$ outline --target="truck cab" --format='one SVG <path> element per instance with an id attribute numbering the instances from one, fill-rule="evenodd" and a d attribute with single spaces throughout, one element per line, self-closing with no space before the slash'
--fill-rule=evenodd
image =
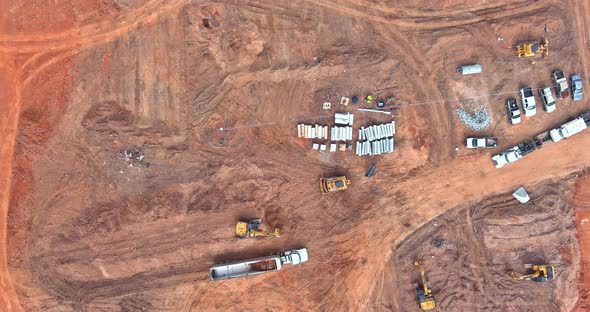
<path id="1" fill-rule="evenodd" d="M 539 94 L 542 100 L 545 111 L 548 113 L 554 112 L 556 109 L 556 104 L 550 87 L 545 87 L 539 90 Z"/>
<path id="2" fill-rule="evenodd" d="M 536 113 L 536 104 L 533 92 L 531 87 L 525 87 L 520 89 L 520 94 L 523 105 L 524 112 L 526 117 L 531 117 L 535 115 Z"/>
<path id="3" fill-rule="evenodd" d="M 572 92 L 572 96 L 574 101 L 578 101 L 582 100 L 583 96 L 583 86 L 581 76 L 576 74 L 577 75 L 572 75 L 571 80 Z"/>

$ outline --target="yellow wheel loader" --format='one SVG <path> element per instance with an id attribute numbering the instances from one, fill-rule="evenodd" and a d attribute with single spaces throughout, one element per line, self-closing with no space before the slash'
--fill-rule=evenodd
<path id="1" fill-rule="evenodd" d="M 252 237 L 269 237 L 267 236 L 276 237 L 280 237 L 284 234 L 280 229 L 276 228 L 271 232 L 267 231 L 261 229 L 260 226 L 262 222 L 262 219 L 255 219 L 248 221 L 239 221 L 236 225 L 236 236 L 241 238 Z"/>
<path id="2" fill-rule="evenodd" d="M 508 272 L 506 273 L 515 280 L 530 280 L 536 282 L 545 282 L 554 279 L 555 270 L 553 265 L 544 264 L 542 265 L 525 265 L 525 267 L 532 268 L 533 273 L 525 274 L 520 274 L 513 272 Z"/>
<path id="3" fill-rule="evenodd" d="M 320 189 L 322 194 L 346 190 L 351 181 L 344 176 L 339 176 L 341 177 L 321 178 L 320 181 Z"/>
<path id="4" fill-rule="evenodd" d="M 420 271 L 422 283 L 422 287 L 415 283 L 416 296 L 420 307 L 423 311 L 429 311 L 433 310 L 436 306 L 434 298 L 432 293 L 432 289 L 430 288 L 425 276 L 425 271 L 420 260 L 416 259 L 414 264 Z"/>

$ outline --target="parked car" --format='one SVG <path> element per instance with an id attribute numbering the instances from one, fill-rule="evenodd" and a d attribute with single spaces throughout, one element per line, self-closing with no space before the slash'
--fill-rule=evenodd
<path id="1" fill-rule="evenodd" d="M 508 116 L 509 114 L 511 124 L 519 124 L 521 121 L 521 113 L 520 108 L 516 99 L 514 98 L 509 98 L 506 100 L 506 104 L 508 111 Z"/>
<path id="2" fill-rule="evenodd" d="M 465 146 L 472 149 L 475 148 L 493 148 L 497 146 L 498 141 L 496 137 L 485 137 L 481 138 L 466 138 L 465 142 Z"/>
<path id="3" fill-rule="evenodd" d="M 545 111 L 548 113 L 554 112 L 556 109 L 556 104 L 551 89 L 551 87 L 544 87 L 539 90 L 539 93 L 542 100 Z"/>
<path id="4" fill-rule="evenodd" d="M 536 104 L 533 92 L 531 87 L 525 87 L 520 89 L 521 101 L 522 99 L 524 113 L 526 117 L 531 117 L 535 115 L 536 113 Z"/>
<path id="5" fill-rule="evenodd" d="M 582 81 L 581 76 L 576 74 L 577 75 L 572 75 L 571 80 L 572 92 L 572 96 L 574 101 L 578 101 L 582 100 L 583 96 L 583 85 Z"/>
<path id="6" fill-rule="evenodd" d="M 554 82 L 557 86 L 557 91 L 556 93 L 558 98 L 563 99 L 567 98 L 569 95 L 569 89 L 568 85 L 567 80 L 565 77 L 565 75 L 562 70 L 557 70 L 553 72 L 552 77 Z"/>

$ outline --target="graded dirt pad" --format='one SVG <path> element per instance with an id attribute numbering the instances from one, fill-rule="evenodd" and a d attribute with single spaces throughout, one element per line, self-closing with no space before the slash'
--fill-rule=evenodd
<path id="1" fill-rule="evenodd" d="M 393 254 L 381 281 L 384 288 L 391 289 L 391 293 L 381 293 L 382 297 L 376 299 L 395 311 L 413 311 L 417 303 L 412 283 L 421 285 L 419 271 L 414 266 L 414 259 L 421 259 L 426 270 L 427 278 L 433 290 L 439 311 L 571 311 L 578 295 L 576 289 L 579 255 L 575 232 L 572 199 L 574 177 L 563 181 L 530 186 L 532 201 L 522 205 L 509 194 L 497 195 L 484 199 L 465 209 L 459 208 L 450 211 L 434 219 L 416 231 L 408 238 L 392 249 Z M 511 270 L 521 274 L 528 273 L 523 264 L 551 264 L 555 266 L 556 279 L 546 283 L 537 283 L 530 281 L 515 281 L 505 273 Z M 433 245 L 433 238 L 442 239 L 443 243 L 439 248 Z"/>
<path id="2" fill-rule="evenodd" d="M 590 12 L 585 1 L 404 1 L 400 2 L 322 1 L 120 1 L 112 2 L 74 1 L 32 8 L 17 1 L 4 4 L 0 51 L 2 58 L 2 82 L 9 86 L 2 98 L 9 108 L 1 111 L 0 184 L 2 191 L 0 251 L 2 310 L 55 311 L 182 311 L 265 310 L 274 311 L 361 311 L 416 310 L 411 289 L 405 294 L 406 280 L 396 283 L 391 261 L 405 256 L 391 248 L 418 235 L 437 217 L 447 220 L 455 213 L 460 221 L 471 215 L 473 225 L 455 228 L 475 232 L 473 240 L 460 241 L 459 232 L 454 232 L 456 250 L 449 253 L 485 268 L 482 274 L 448 264 L 455 277 L 465 274 L 467 281 L 455 280 L 460 295 L 438 296 L 442 308 L 503 307 L 464 299 L 482 293 L 483 274 L 499 279 L 504 269 L 518 269 L 518 260 L 545 258 L 565 267 L 556 283 L 531 292 L 547 291 L 547 311 L 572 307 L 577 295 L 571 284 L 577 271 L 574 249 L 540 250 L 543 242 L 524 237 L 531 245 L 499 236 L 497 227 L 529 226 L 534 219 L 519 219 L 520 208 L 501 205 L 494 201 L 522 185 L 535 189 L 534 209 L 548 217 L 546 209 L 570 187 L 554 182 L 588 165 L 590 134 L 586 132 L 545 148 L 506 168 L 494 169 L 489 156 L 590 109 L 589 101 L 559 100 L 554 114 L 542 113 L 514 127 L 508 125 L 504 100 L 526 84 L 536 87 L 550 84 L 550 72 L 557 68 L 588 77 L 586 25 Z M 401 108 L 392 112 L 397 125 L 395 153 L 384 156 L 358 159 L 352 152 L 322 153 L 311 150 L 311 141 L 296 139 L 296 123 L 331 125 L 335 110 L 355 112 L 355 127 L 392 120 L 389 116 L 356 112 L 354 106 L 339 107 L 340 96 L 370 94 L 383 98 L 394 95 Z M 252 278 L 212 282 L 207 269 L 214 263 L 244 259 L 302 246 L 309 248 L 310 260 L 300 266 Z M 493 151 L 455 150 L 470 133 L 459 121 L 454 110 L 469 97 L 488 106 L 493 125 L 481 135 L 498 135 L 501 145 Z M 285 231 L 284 238 L 240 239 L 232 237 L 236 220 L 256 217 Z M 524 60 L 515 58 L 513 47 L 519 40 L 538 40 L 544 34 L 552 44 L 549 59 Z M 560 219 L 546 225 L 551 244 L 572 241 L 571 213 L 564 207 Z M 347 192 L 320 196 L 318 178 L 345 174 L 354 181 Z M 516 285 L 501 281 L 489 287 L 497 301 L 529 300 L 528 294 L 502 292 L 499 285 Z M 476 62 L 483 65 L 484 74 L 465 77 L 456 74 L 457 65 Z M 424 261 L 436 285 L 444 279 L 432 269 L 431 258 Z M 365 169 L 377 163 L 376 176 L 364 179 Z M 334 109 L 324 112 L 322 102 L 331 101 Z M 553 184 L 559 191 L 539 194 Z M 400 290 L 398 297 L 390 297 L 393 288 Z M 473 254 L 464 246 L 475 246 Z"/>

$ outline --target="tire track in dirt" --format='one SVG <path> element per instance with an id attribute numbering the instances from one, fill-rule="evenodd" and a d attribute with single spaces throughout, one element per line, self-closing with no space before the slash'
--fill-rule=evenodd
<path id="1" fill-rule="evenodd" d="M 485 21 L 496 21 L 524 16 L 532 15 L 549 9 L 548 1 L 539 1 L 529 0 L 513 4 L 507 4 L 493 7 L 489 7 L 479 10 L 468 9 L 448 12 L 444 11 L 435 14 L 423 13 L 408 17 L 408 13 L 403 10 L 397 10 L 393 12 L 365 8 L 359 9 L 349 2 L 344 4 L 337 4 L 323 0 L 318 0 L 313 2 L 326 8 L 334 10 L 346 15 L 351 16 L 408 29 L 425 30 L 437 30 L 474 24 Z M 391 16 L 390 14 L 395 14 L 401 17 Z"/>
<path id="2" fill-rule="evenodd" d="M 3 139 L 0 154 L 0 161 L 3 170 L 0 179 L 0 277 L 3 293 L 7 295 L 0 298 L 3 310 L 8 311 L 20 311 L 21 307 L 8 271 L 6 247 L 7 247 L 7 221 L 12 175 L 12 165 L 14 157 L 14 147 L 22 103 L 21 94 L 35 76 L 48 67 L 66 58 L 97 45 L 114 40 L 142 26 L 155 22 L 164 15 L 174 12 L 187 2 L 185 0 L 178 0 L 174 1 L 153 1 L 114 20 L 109 19 L 58 33 L 30 35 L 20 35 L 0 34 L 0 51 L 8 58 L 12 55 L 36 53 L 15 70 L 12 79 L 12 98 L 6 102 L 8 107 L 2 111 L 6 113 L 2 120 L 0 131 Z M 50 53 L 64 50 L 66 51 L 48 59 L 25 77 L 22 72 L 37 60 Z M 119 24 L 113 29 L 113 24 Z"/>

